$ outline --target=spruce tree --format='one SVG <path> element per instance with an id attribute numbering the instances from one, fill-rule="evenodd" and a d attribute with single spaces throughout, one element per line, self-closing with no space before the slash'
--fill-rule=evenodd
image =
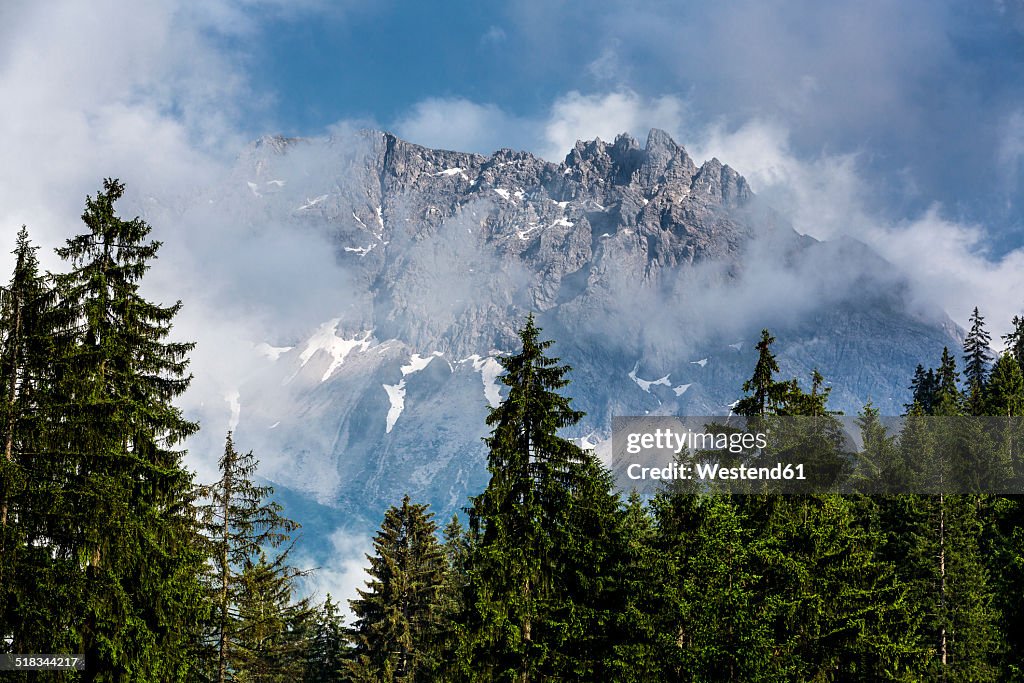
<path id="1" fill-rule="evenodd" d="M 673 559 L 674 555 L 672 544 L 664 542 L 656 521 L 637 492 L 633 491 L 629 496 L 621 523 L 622 551 L 617 553 L 615 574 L 617 603 L 612 613 L 614 621 L 611 627 L 613 638 L 612 654 L 607 671 L 609 680 L 626 681 L 666 680 L 679 671 L 680 659 L 675 631 L 678 627 L 680 614 L 677 600 L 680 584 Z M 661 494 L 655 505 L 665 504 L 665 495 Z"/>
<path id="2" fill-rule="evenodd" d="M 1000 356 L 993 367 L 985 392 L 984 401 L 984 414 L 994 416 L 1024 416 L 1024 376 L 1019 365 L 1009 351 Z"/>
<path id="3" fill-rule="evenodd" d="M 213 679 L 221 683 L 230 680 L 239 667 L 252 665 L 245 644 L 245 631 L 249 626 L 241 614 L 243 600 L 253 600 L 264 594 L 267 600 L 277 597 L 268 593 L 272 590 L 280 595 L 291 591 L 292 583 L 302 572 L 288 565 L 287 556 L 291 545 L 270 562 L 266 562 L 265 551 L 288 544 L 299 525 L 281 514 L 282 506 L 271 499 L 273 487 L 255 485 L 254 478 L 259 463 L 251 450 L 242 455 L 235 448 L 231 432 L 226 437 L 224 452 L 218 463 L 220 478 L 217 482 L 199 488 L 198 493 L 205 501 L 201 508 L 201 520 L 212 560 L 211 569 L 206 575 L 207 591 L 213 607 L 210 642 L 213 652 L 209 655 Z M 282 622 L 286 615 L 275 615 Z M 257 588 L 265 593 L 253 593 Z M 284 606 L 278 601 L 269 603 Z"/>
<path id="4" fill-rule="evenodd" d="M 930 368 L 926 373 L 922 364 L 918 364 L 910 386 L 912 397 L 911 403 L 903 406 L 908 414 L 916 404 L 926 414 L 931 414 L 934 406 L 935 395 L 937 388 L 934 370 Z"/>
<path id="5" fill-rule="evenodd" d="M 0 651 L 9 640 L 11 652 L 50 651 L 71 648 L 71 618 L 58 596 L 62 586 L 72 582 L 78 571 L 71 563 L 58 559 L 48 530 L 59 529 L 63 524 L 55 515 L 66 475 L 59 459 L 48 453 L 45 438 L 48 422 L 59 420 L 53 388 L 62 366 L 57 359 L 65 355 L 71 338 L 63 317 L 57 313 L 55 294 L 46 277 L 39 273 L 36 252 L 23 225 L 17 236 L 14 269 L 8 287 L 0 287 Z"/>
<path id="6" fill-rule="evenodd" d="M 328 594 L 324 603 L 317 608 L 312 618 L 312 624 L 306 654 L 305 674 L 302 680 L 306 683 L 337 683 L 348 679 L 347 663 L 349 659 L 349 642 L 344 623 L 343 616 L 339 613 L 338 604 L 333 601 L 332 596 Z"/>
<path id="7" fill-rule="evenodd" d="M 294 574 L 286 569 L 286 552 L 271 562 L 261 550 L 254 559 L 247 558 L 238 581 L 237 614 L 231 653 L 231 680 L 243 683 L 291 683 L 302 678 L 306 667 L 306 655 L 312 622 L 312 612 L 307 599 L 292 600 Z"/>
<path id="8" fill-rule="evenodd" d="M 975 415 L 982 415 L 984 410 L 983 396 L 987 380 L 991 354 L 990 348 L 991 336 L 984 328 L 984 318 L 979 314 L 979 309 L 975 307 L 971 316 L 971 327 L 964 341 L 964 357 L 965 401 L 968 414 Z"/>
<path id="9" fill-rule="evenodd" d="M 351 634 L 355 644 L 349 669 L 354 681 L 427 681 L 436 679 L 439 665 L 435 655 L 440 633 L 439 623 L 441 594 L 445 584 L 445 556 L 436 536 L 437 527 L 426 505 L 412 503 L 406 495 L 400 507 L 393 506 L 386 511 L 382 524 L 373 541 L 374 555 L 368 555 L 370 580 L 366 582 L 367 590 L 358 589 L 359 598 L 349 601 L 355 620 Z"/>
<path id="10" fill-rule="evenodd" d="M 1006 349 L 1014 358 L 1019 366 L 1024 370 L 1024 317 L 1020 316 L 1015 316 L 1012 320 L 1013 330 L 1009 333 L 1001 337 L 1006 343 Z"/>
<path id="11" fill-rule="evenodd" d="M 470 528 L 475 540 L 470 560 L 470 610 L 473 617 L 473 661 L 479 675 L 496 680 L 536 681 L 546 675 L 566 678 L 600 676 L 593 671 L 605 660 L 606 590 L 605 572 L 610 571 L 610 549 L 618 542 L 609 532 L 617 527 L 618 506 L 609 475 L 591 454 L 558 435 L 558 430 L 574 425 L 583 417 L 558 390 L 567 386 L 569 367 L 544 354 L 553 342 L 541 341 L 532 314 L 519 334 L 522 351 L 499 359 L 505 371 L 501 381 L 510 389 L 507 398 L 486 418 L 493 431 L 486 441 L 489 449 L 488 466 L 491 478 L 485 491 L 471 501 Z"/>
<path id="12" fill-rule="evenodd" d="M 791 383 L 775 381 L 775 374 L 779 372 L 779 367 L 770 347 L 776 340 L 765 328 L 760 340 L 755 346 L 759 353 L 753 376 L 743 384 L 742 390 L 749 393 L 734 406 L 733 410 L 736 414 L 746 416 L 763 416 L 774 413 L 784 401 L 786 394 L 792 390 Z"/>
<path id="13" fill-rule="evenodd" d="M 935 378 L 935 389 L 931 414 L 945 416 L 962 415 L 963 402 L 959 387 L 960 375 L 956 368 L 956 362 L 954 357 L 949 351 L 948 347 L 944 347 L 939 368 Z"/>
<path id="14" fill-rule="evenodd" d="M 119 181 L 107 179 L 102 192 L 87 199 L 83 219 L 87 230 L 56 251 L 72 268 L 55 279 L 62 306 L 75 331 L 74 347 L 55 363 L 63 369 L 55 394 L 61 399 L 59 420 L 49 425 L 47 439 L 66 472 L 60 499 L 59 526 L 47 532 L 54 545 L 53 558 L 71 558 L 85 568 L 80 580 L 68 587 L 67 609 L 77 616 L 76 637 L 89 665 L 83 680 L 175 680 L 185 677 L 194 666 L 195 629 L 205 607 L 198 579 L 204 558 L 196 537 L 192 475 L 182 465 L 183 452 L 174 447 L 197 429 L 171 402 L 189 387 L 188 359 L 193 343 L 168 341 L 181 302 L 166 307 L 144 299 L 139 286 L 161 244 L 148 238 L 151 228 L 143 219 L 122 220 L 114 209 L 125 188 Z"/>

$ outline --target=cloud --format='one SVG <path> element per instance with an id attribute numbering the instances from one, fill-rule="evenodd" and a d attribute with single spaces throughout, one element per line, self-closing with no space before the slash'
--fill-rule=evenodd
<path id="1" fill-rule="evenodd" d="M 491 25 L 481 37 L 480 41 L 482 45 L 499 45 L 503 43 L 507 40 L 507 34 L 500 26 Z"/>
<path id="2" fill-rule="evenodd" d="M 492 103 L 479 104 L 463 98 L 431 98 L 416 103 L 409 112 L 395 121 L 391 127 L 402 138 L 429 147 L 487 154 L 504 147 L 515 147 L 522 144 L 529 135 L 531 123 L 507 113 Z"/>
<path id="3" fill-rule="evenodd" d="M 366 556 L 373 551 L 371 540 L 367 535 L 353 532 L 339 527 L 330 536 L 330 552 L 328 557 L 315 558 L 308 554 L 298 556 L 297 563 L 305 569 L 316 569 L 303 581 L 308 594 L 313 596 L 316 601 L 322 601 L 330 594 L 333 601 L 339 604 L 340 609 L 350 626 L 351 622 L 351 613 L 348 601 L 359 597 L 356 589 L 366 589 L 365 582 L 370 578 L 365 567 L 367 563 Z"/>
<path id="4" fill-rule="evenodd" d="M 676 134 L 681 129 L 685 108 L 681 99 L 668 95 L 646 99 L 627 89 L 617 89 L 607 92 L 584 94 L 574 90 L 555 99 L 546 113 L 531 118 L 516 116 L 491 103 L 477 103 L 464 98 L 432 98 L 416 103 L 408 113 L 398 118 L 390 127 L 400 136 L 412 142 L 430 147 L 488 154 L 500 148 L 527 149 L 548 161 L 560 162 L 577 141 L 599 137 L 609 141 L 624 131 L 643 139 L 651 128 L 661 128 Z"/>
<path id="5" fill-rule="evenodd" d="M 650 99 L 643 98 L 633 92 L 627 90 L 600 94 L 586 95 L 573 91 L 555 101 L 552 107 L 550 117 L 544 125 L 544 139 L 539 153 L 543 158 L 560 161 L 577 140 L 585 140 L 597 137 L 607 141 L 613 140 L 618 133 L 629 132 L 643 139 L 650 128 L 660 128 L 670 132 L 677 132 L 682 127 L 684 110 L 683 103 L 678 98 L 668 95 Z"/>
<path id="6" fill-rule="evenodd" d="M 910 279 L 914 294 L 921 306 L 942 308 L 957 322 L 964 325 L 974 306 L 980 307 L 995 338 L 1009 330 L 1011 317 L 1021 313 L 1020 291 L 1024 291 L 1024 248 L 995 253 L 988 245 L 988 234 L 982 225 L 951 218 L 939 201 L 908 217 L 894 216 L 879 203 L 859 154 L 821 154 L 801 159 L 792 148 L 790 132 L 780 124 L 753 119 L 732 130 L 716 123 L 697 135 L 697 144 L 690 146 L 698 159 L 715 155 L 745 175 L 756 193 L 790 220 L 797 231 L 822 239 L 833 239 L 846 235 L 867 243 Z M 1017 153 L 1009 146 L 1008 158 Z"/>

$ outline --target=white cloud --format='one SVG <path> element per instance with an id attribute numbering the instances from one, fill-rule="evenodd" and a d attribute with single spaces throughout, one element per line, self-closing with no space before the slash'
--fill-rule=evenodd
<path id="1" fill-rule="evenodd" d="M 631 91 L 625 90 L 602 94 L 584 95 L 574 90 L 553 103 L 549 119 L 545 122 L 539 152 L 542 157 L 551 160 L 561 160 L 576 141 L 597 138 L 611 142 L 619 133 L 628 132 L 642 140 L 650 128 L 660 128 L 677 136 L 683 124 L 684 105 L 680 99 L 668 95 L 650 99 L 644 98 Z"/>
<path id="2" fill-rule="evenodd" d="M 406 140 L 429 147 L 487 154 L 503 147 L 516 147 L 524 141 L 531 126 L 530 122 L 506 113 L 494 104 L 481 104 L 460 98 L 431 98 L 417 103 L 408 114 L 398 119 L 393 125 L 394 132 Z"/>
<path id="3" fill-rule="evenodd" d="M 760 120 L 752 120 L 732 131 L 717 123 L 699 134 L 697 144 L 691 146 L 697 160 L 715 155 L 747 177 L 754 191 L 787 217 L 798 231 L 824 240 L 846 235 L 867 243 L 910 277 L 917 300 L 922 304 L 942 307 L 959 324 L 965 324 L 974 306 L 979 306 L 994 337 L 1008 331 L 1011 318 L 1021 312 L 1019 292 L 1024 291 L 1024 248 L 995 257 L 985 249 L 986 233 L 983 226 L 961 223 L 944 216 L 942 204 L 935 203 L 918 216 L 901 219 L 886 215 L 877 205 L 855 154 L 821 154 L 809 159 L 801 158 L 790 148 L 789 133 L 782 125 Z"/>
<path id="4" fill-rule="evenodd" d="M 358 598 L 357 589 L 366 589 L 365 582 L 369 577 L 366 571 L 366 555 L 373 550 L 371 540 L 368 536 L 351 532 L 340 527 L 331 534 L 330 539 L 332 550 L 328 558 L 323 558 L 326 564 L 318 564 L 317 560 L 308 555 L 298 559 L 299 566 L 309 569 L 317 568 L 304 582 L 308 594 L 314 595 L 317 601 L 323 601 L 329 593 L 333 601 L 337 602 L 347 622 L 351 625 L 351 614 L 348 601 Z"/>
<path id="5" fill-rule="evenodd" d="M 596 138 L 611 141 L 620 133 L 627 132 L 643 140 L 650 128 L 661 128 L 677 136 L 682 124 L 685 107 L 681 99 L 668 95 L 647 99 L 627 89 L 603 93 L 588 94 L 572 91 L 554 101 L 546 115 L 530 118 L 516 116 L 491 103 L 478 103 L 462 98 L 431 98 L 416 103 L 408 114 L 399 118 L 392 127 L 398 135 L 412 142 L 432 147 L 487 154 L 504 147 L 527 149 L 550 161 L 560 162 L 577 141 Z"/>
<path id="6" fill-rule="evenodd" d="M 86 4 L 70 1 L 44 5 L 25 2 L 7 10 L 0 40 L 6 45 L 0 57 L 0 91 L 9 94 L 8 105 L 0 109 L 4 165 L 0 169 L 0 225 L 28 224 L 34 237 L 45 245 L 54 245 L 75 228 L 85 194 L 96 190 L 105 175 L 126 178 L 137 197 L 174 187 L 175 192 L 205 180 L 220 168 L 223 160 L 243 140 L 234 124 L 238 102 L 248 94 L 243 73 L 229 55 L 215 45 L 213 36 L 232 26 L 210 11 L 201 15 L 187 11 L 188 3 L 123 3 L 107 1 Z M 205 7 L 230 7 L 229 2 L 204 3 Z"/>

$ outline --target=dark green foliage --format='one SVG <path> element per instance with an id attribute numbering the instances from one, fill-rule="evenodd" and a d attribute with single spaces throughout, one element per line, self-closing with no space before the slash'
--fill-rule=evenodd
<path id="1" fill-rule="evenodd" d="M 220 681 L 231 680 L 241 672 L 256 667 L 268 677 L 274 670 L 291 671 L 297 657 L 281 662 L 276 647 L 290 652 L 290 645 L 274 640 L 286 637 L 273 630 L 305 611 L 304 603 L 291 605 L 288 600 L 294 579 L 303 573 L 287 565 L 288 549 L 281 553 L 271 562 L 266 562 L 265 549 L 282 547 L 299 525 L 281 515 L 282 507 L 270 499 L 274 489 L 268 486 L 256 486 L 254 478 L 258 463 L 252 451 L 242 454 L 235 449 L 232 434 L 228 433 L 223 454 L 218 463 L 220 479 L 211 485 L 200 487 L 199 493 L 206 501 L 200 510 L 208 551 L 212 561 L 206 580 L 207 593 L 214 610 L 211 621 L 210 646 L 211 678 Z M 254 604 L 264 611 L 265 625 L 259 623 L 254 615 Z M 253 639 L 253 631 L 268 642 L 265 648 Z M 262 653 L 267 653 L 267 662 L 258 661 Z"/>
<path id="2" fill-rule="evenodd" d="M 858 455 L 857 470 L 855 474 L 856 488 L 859 492 L 869 494 L 880 494 L 901 493 L 910 490 L 916 483 L 917 475 L 903 457 L 897 445 L 897 436 L 888 434 L 880 419 L 879 411 L 869 402 L 864 408 L 857 421 L 863 442 L 863 448 Z"/>
<path id="3" fill-rule="evenodd" d="M 230 680 L 246 683 L 291 683 L 302 678 L 306 666 L 305 655 L 309 647 L 307 640 L 312 624 L 312 612 L 307 600 L 294 601 L 292 597 L 292 579 L 294 575 L 284 563 L 285 553 L 271 563 L 261 551 L 253 561 L 247 558 L 238 579 L 237 604 L 237 619 L 233 625 L 229 660 Z"/>
<path id="4" fill-rule="evenodd" d="M 337 605 L 329 593 L 324 603 L 318 607 L 313 615 L 306 650 L 305 672 L 302 680 L 308 683 L 336 683 L 348 680 L 347 663 L 350 655 L 349 640 Z"/>
<path id="5" fill-rule="evenodd" d="M 984 414 L 995 416 L 1024 416 L 1024 376 L 1019 365 L 1011 353 L 1007 352 L 1000 356 L 993 368 L 984 395 Z"/>
<path id="6" fill-rule="evenodd" d="M 505 371 L 501 381 L 510 389 L 507 398 L 487 416 L 493 433 L 487 439 L 491 479 L 485 491 L 474 499 L 470 512 L 471 532 L 475 539 L 470 557 L 469 608 L 472 614 L 472 655 L 478 671 L 494 680 L 528 680 L 549 675 L 586 681 L 599 676 L 608 659 L 608 610 L 615 592 L 610 575 L 615 554 L 618 507 L 609 476 L 593 456 L 557 434 L 558 430 L 576 424 L 582 417 L 557 390 L 566 386 L 569 368 L 544 354 L 553 342 L 541 340 L 531 314 L 519 335 L 523 346 L 519 353 L 499 359 Z"/>
<path id="7" fill-rule="evenodd" d="M 37 548 L 43 523 L 39 492 L 43 487 L 42 477 L 51 475 L 37 472 L 40 461 L 40 401 L 50 377 L 50 349 L 56 339 L 52 309 L 53 301 L 52 291 L 39 273 L 35 247 L 31 244 L 24 225 L 17 235 L 14 270 L 8 287 L 0 287 L 0 652 L 9 637 L 15 649 L 19 643 L 38 642 L 39 635 L 57 626 L 46 621 L 35 623 L 33 617 L 42 616 L 47 609 L 47 586 L 39 586 L 39 573 L 47 563 L 45 557 L 33 548 Z"/>
<path id="8" fill-rule="evenodd" d="M 743 398 L 732 408 L 734 413 L 745 416 L 761 416 L 775 413 L 784 402 L 787 393 L 792 392 L 793 384 L 786 382 L 778 382 L 773 378 L 780 370 L 770 347 L 775 341 L 766 328 L 762 333 L 761 339 L 755 346 L 759 353 L 753 376 L 743 384 L 742 390 L 751 394 Z"/>
<path id="9" fill-rule="evenodd" d="M 943 349 L 939 370 L 936 375 L 936 386 L 934 395 L 932 400 L 933 406 L 931 414 L 943 416 L 949 416 L 962 414 L 962 398 L 959 388 L 960 373 L 957 371 L 955 359 L 947 347 Z"/>
<path id="10" fill-rule="evenodd" d="M 988 378 L 989 366 L 991 362 L 991 352 L 989 347 L 991 340 L 991 336 L 984 328 L 984 318 L 979 314 L 979 309 L 975 307 L 971 316 L 971 327 L 964 340 L 964 360 L 965 364 L 964 375 L 965 382 L 964 399 L 967 413 L 971 415 L 980 415 L 984 413 L 983 397 Z"/>
<path id="11" fill-rule="evenodd" d="M 400 506 L 387 509 L 381 528 L 373 541 L 374 555 L 366 557 L 370 562 L 367 590 L 358 589 L 359 599 L 349 601 L 355 618 L 352 631 L 354 646 L 349 670 L 354 681 L 433 681 L 441 664 L 435 656 L 441 631 L 438 623 L 446 568 L 444 552 L 435 535 L 437 528 L 426 505 L 411 503 L 407 495 Z"/>
<path id="12" fill-rule="evenodd" d="M 937 389 L 937 379 L 934 370 L 930 368 L 926 373 L 922 364 L 918 364 L 910 387 L 912 394 L 912 402 L 904 406 L 908 414 L 916 404 L 925 414 L 931 414 L 934 408 L 935 396 Z"/>
<path id="13" fill-rule="evenodd" d="M 194 344 L 166 341 L 181 303 L 161 307 L 142 298 L 138 286 L 161 244 L 148 240 L 150 228 L 142 219 L 122 220 L 113 208 L 125 188 L 116 180 L 105 180 L 103 191 L 87 201 L 83 217 L 87 230 L 56 251 L 72 268 L 56 278 L 56 287 L 75 342 L 64 356 L 52 359 L 61 372 L 50 388 L 49 407 L 58 417 L 46 425 L 46 446 L 63 471 L 59 494 L 52 505 L 52 525 L 44 533 L 53 545 L 54 567 L 68 570 L 66 609 L 77 616 L 74 631 L 79 650 L 85 653 L 91 664 L 87 680 L 116 680 L 130 674 L 135 681 L 183 679 L 194 665 L 195 628 L 205 608 L 199 577 L 204 559 L 192 505 L 192 476 L 181 464 L 183 453 L 172 448 L 197 429 L 171 402 L 190 384 L 187 356 Z"/>

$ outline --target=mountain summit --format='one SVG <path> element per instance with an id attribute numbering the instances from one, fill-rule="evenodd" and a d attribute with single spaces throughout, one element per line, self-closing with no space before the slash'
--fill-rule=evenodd
<path id="1" fill-rule="evenodd" d="M 517 327 L 533 311 L 545 336 L 557 340 L 554 352 L 574 367 L 568 392 L 587 416 L 572 436 L 591 446 L 608 439 L 612 414 L 724 414 L 738 397 L 756 358 L 754 344 L 763 326 L 775 333 L 783 374 L 806 381 L 816 367 L 832 385 L 833 407 L 855 413 L 869 398 L 887 414 L 898 413 L 917 360 L 955 342 L 955 328 L 942 313 L 912 307 L 902 275 L 865 245 L 850 239 L 822 242 L 798 234 L 759 200 L 739 172 L 713 158 L 698 165 L 666 132 L 652 129 L 643 147 L 631 136 L 577 142 L 560 164 L 551 163 L 521 151 L 502 149 L 488 156 L 426 148 L 375 130 L 324 139 L 263 138 L 249 148 L 223 183 L 213 188 L 187 212 L 226 211 L 252 230 L 324 235 L 332 246 L 338 284 L 331 316 L 295 339 L 264 339 L 265 365 L 237 390 L 237 440 L 262 453 L 266 473 L 278 483 L 311 495 L 321 503 L 373 519 L 405 491 L 450 513 L 484 483 L 484 417 L 502 397 L 497 357 L 515 348 Z"/>

